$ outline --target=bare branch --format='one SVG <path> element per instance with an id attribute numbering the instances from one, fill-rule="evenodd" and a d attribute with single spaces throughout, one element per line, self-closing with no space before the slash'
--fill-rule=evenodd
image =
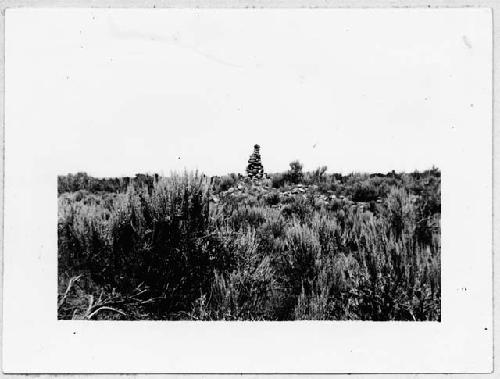
<path id="1" fill-rule="evenodd" d="M 104 310 L 108 310 L 116 312 L 126 317 L 128 316 L 122 311 L 114 308 L 103 306 L 97 309 L 89 315 L 87 317 L 88 319 L 92 319 L 92 317 L 96 315 L 99 311 Z"/>
<path id="2" fill-rule="evenodd" d="M 71 288 L 76 281 L 80 279 L 82 275 L 78 275 L 78 276 L 70 278 L 68 285 L 65 292 L 63 296 L 58 303 L 58 309 L 62 306 L 66 299 L 71 289 Z"/>

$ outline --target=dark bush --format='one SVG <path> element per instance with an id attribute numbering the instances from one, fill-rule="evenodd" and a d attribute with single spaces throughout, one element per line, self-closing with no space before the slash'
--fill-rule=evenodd
<path id="1" fill-rule="evenodd" d="M 369 182 L 363 182 L 359 183 L 356 183 L 353 190 L 352 196 L 352 200 L 358 202 L 365 202 L 376 201 L 378 197 L 378 192 L 376 188 Z"/>
<path id="2" fill-rule="evenodd" d="M 269 174 L 269 176 L 272 182 L 272 187 L 277 189 L 282 187 L 285 185 L 286 179 L 286 175 L 281 173 L 276 173 L 274 174 Z"/>
<path id="3" fill-rule="evenodd" d="M 285 179 L 287 182 L 296 184 L 301 182 L 303 178 L 303 170 L 302 172 L 303 167 L 301 163 L 297 160 L 290 162 L 290 169 L 287 173 L 285 177 Z"/>
<path id="4" fill-rule="evenodd" d="M 273 192 L 272 193 L 266 194 L 264 198 L 266 204 L 270 206 L 278 205 L 280 201 L 280 197 L 279 193 Z"/>

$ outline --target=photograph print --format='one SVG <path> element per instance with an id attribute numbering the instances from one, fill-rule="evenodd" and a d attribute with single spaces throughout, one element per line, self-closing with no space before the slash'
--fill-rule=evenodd
<path id="1" fill-rule="evenodd" d="M 60 132 L 58 142 L 65 154 L 57 174 L 57 318 L 61 320 L 270 321 L 318 320 L 339 321 L 441 321 L 441 175 L 445 121 L 454 108 L 447 98 L 464 96 L 451 84 L 448 74 L 461 75 L 462 65 L 466 65 L 467 41 L 435 37 L 441 26 L 439 14 L 427 16 L 425 30 L 415 14 L 370 13 L 339 17 L 328 11 L 316 15 L 313 22 L 295 12 L 259 12 L 259 28 L 247 29 L 256 14 L 249 10 L 243 21 L 226 12 L 170 12 L 166 10 L 135 18 L 126 12 L 83 12 L 67 19 L 64 35 L 56 34 L 61 48 L 45 63 L 55 79 L 52 84 L 61 97 L 62 108 L 54 122 Z"/>

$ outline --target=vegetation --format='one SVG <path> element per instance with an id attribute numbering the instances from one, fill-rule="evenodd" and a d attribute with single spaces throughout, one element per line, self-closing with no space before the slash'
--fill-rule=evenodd
<path id="1" fill-rule="evenodd" d="M 440 172 L 436 169 L 412 173 L 328 175 L 325 166 L 311 172 L 303 172 L 301 162 L 293 162 L 288 172 L 253 181 L 236 174 L 210 178 L 194 173 L 174 174 L 168 177 L 146 175 L 128 179 L 98 179 L 82 174 L 59 177 L 58 252 L 59 289 L 58 314 L 60 319 L 277 320 L 440 320 Z"/>

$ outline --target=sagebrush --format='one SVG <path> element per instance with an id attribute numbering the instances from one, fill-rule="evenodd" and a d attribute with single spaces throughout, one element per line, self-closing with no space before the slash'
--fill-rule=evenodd
<path id="1" fill-rule="evenodd" d="M 59 287 L 58 312 L 59 319 L 244 320 L 440 320 L 440 171 L 435 169 L 407 174 L 327 174 L 325 166 L 304 174 L 299 163 L 294 161 L 290 171 L 257 181 L 234 174 L 219 178 L 210 178 L 195 172 L 162 177 L 158 175 L 127 179 L 94 179 L 83 175 L 59 177 L 58 254 Z"/>

